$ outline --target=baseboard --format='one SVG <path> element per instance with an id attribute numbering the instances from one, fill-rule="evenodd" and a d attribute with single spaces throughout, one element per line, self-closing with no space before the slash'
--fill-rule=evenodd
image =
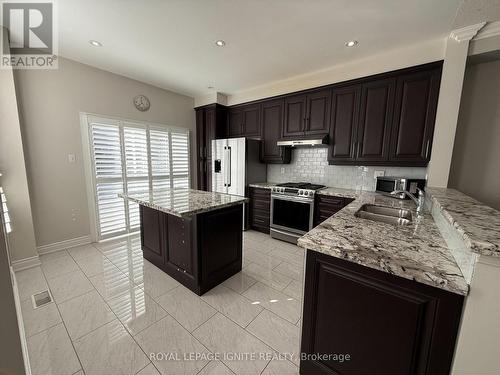
<path id="1" fill-rule="evenodd" d="M 38 255 L 35 256 L 18 260 L 14 261 L 12 261 L 12 269 L 16 272 L 20 271 L 39 266 L 41 263 Z"/>
<path id="2" fill-rule="evenodd" d="M 29 356 L 27 342 L 22 314 L 21 307 L 21 303 L 17 283 L 17 279 L 14 270 L 13 266 L 11 266 L 10 269 L 11 276 L 13 288 L 13 292 L 15 304 L 21 343 L 23 357 L 26 375 L 31 375 L 31 369 L 29 360 Z"/>
<path id="3" fill-rule="evenodd" d="M 39 255 L 41 255 L 55 252 L 78 246 L 90 244 L 92 242 L 89 234 L 85 236 L 79 237 L 50 244 L 47 245 L 37 246 L 37 251 Z"/>

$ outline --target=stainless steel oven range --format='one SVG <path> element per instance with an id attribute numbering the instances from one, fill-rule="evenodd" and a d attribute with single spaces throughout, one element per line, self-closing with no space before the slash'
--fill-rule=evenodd
<path id="1" fill-rule="evenodd" d="M 270 233 L 271 237 L 296 244 L 298 238 L 312 229 L 314 217 L 314 197 L 316 191 L 326 186 L 307 183 L 282 183 L 272 188 L 271 197 L 270 224 Z"/>

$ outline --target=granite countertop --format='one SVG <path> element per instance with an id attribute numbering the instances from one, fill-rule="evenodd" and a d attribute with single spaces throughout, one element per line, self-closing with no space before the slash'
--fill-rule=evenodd
<path id="1" fill-rule="evenodd" d="M 277 183 L 267 182 L 263 182 L 261 183 L 253 183 L 249 184 L 249 187 L 261 188 L 266 189 L 270 189 L 275 186 L 277 185 Z"/>
<path id="2" fill-rule="evenodd" d="M 468 295 L 468 285 L 444 239 L 441 235 L 431 215 L 426 213 L 417 219 L 414 204 L 410 199 L 403 201 L 370 192 L 357 192 L 352 190 L 329 188 L 322 193 L 339 196 L 343 193 L 346 197 L 355 198 L 355 200 L 331 217 L 313 229 L 298 240 L 298 245 L 304 248 L 351 261 L 358 264 L 462 295 Z M 413 211 L 414 222 L 408 226 L 396 226 L 354 217 L 355 212 L 365 203 L 402 208 L 408 208 Z"/>
<path id="3" fill-rule="evenodd" d="M 189 189 L 159 189 L 152 192 L 137 192 L 126 194 L 117 194 L 122 198 L 127 199 L 142 205 L 179 217 L 188 217 L 197 214 L 244 203 L 248 201 L 248 198 L 240 196 Z"/>
<path id="4" fill-rule="evenodd" d="M 466 246 L 476 253 L 482 255 L 500 257 L 500 211 L 494 209 L 454 189 L 428 187 L 426 190 L 426 196 L 431 198 L 432 204 L 438 207 L 447 221 L 451 224 L 463 239 Z"/>
<path id="5" fill-rule="evenodd" d="M 323 195 L 337 196 L 341 197 L 350 198 L 354 198 L 358 195 L 355 190 L 341 188 L 327 187 L 316 191 L 316 194 Z M 251 187 L 267 189 L 270 189 L 279 183 L 267 182 L 263 182 L 261 183 L 254 183 L 248 185 Z"/>

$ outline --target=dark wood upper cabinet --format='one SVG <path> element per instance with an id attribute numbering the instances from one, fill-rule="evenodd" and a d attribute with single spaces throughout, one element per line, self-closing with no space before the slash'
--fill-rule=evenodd
<path id="1" fill-rule="evenodd" d="M 433 135 L 441 73 L 441 68 L 428 71 L 418 72 L 399 76 L 397 80 L 394 119 L 392 127 L 391 145 L 389 159 L 394 162 L 408 163 L 412 165 L 419 165 L 426 166 L 429 160 L 432 136 Z"/>
<path id="2" fill-rule="evenodd" d="M 277 142 L 282 136 L 283 123 L 284 101 L 282 98 L 277 100 L 273 100 L 262 103 L 262 110 L 261 114 L 262 122 L 262 137 L 263 139 L 261 149 L 261 161 L 267 163 L 290 163 L 291 153 L 290 148 L 281 147 L 277 146 Z"/>
<path id="3" fill-rule="evenodd" d="M 394 78 L 376 80 L 362 85 L 358 131 L 356 141 L 356 160 L 363 162 L 386 162 L 388 159 L 392 120 L 396 79 Z"/>
<path id="4" fill-rule="evenodd" d="M 243 108 L 243 128 L 242 135 L 246 137 L 260 137 L 261 133 L 261 108 L 260 104 L 256 104 L 258 105 L 253 105 L 247 106 Z"/>
<path id="5" fill-rule="evenodd" d="M 197 186 L 199 190 L 210 190 L 211 186 L 211 144 L 212 140 L 226 137 L 227 107 L 216 104 L 212 105 L 196 108 L 196 134 L 197 156 Z"/>
<path id="6" fill-rule="evenodd" d="M 358 118 L 361 93 L 361 85 L 353 85 L 332 90 L 332 98 L 330 132 L 329 161 L 342 162 L 351 162 L 355 155 L 355 142 L 357 131 Z"/>
<path id="7" fill-rule="evenodd" d="M 283 137 L 299 136 L 304 134 L 305 125 L 306 119 L 306 105 L 307 95 L 297 95 L 295 96 L 290 96 L 285 98 L 285 109 L 283 133 Z"/>
<path id="8" fill-rule="evenodd" d="M 242 136 L 243 132 L 244 113 L 241 107 L 236 108 L 230 108 L 228 112 L 228 123 L 227 125 L 228 129 L 227 131 L 228 137 L 238 137 Z"/>
<path id="9" fill-rule="evenodd" d="M 307 251 L 305 277 L 301 351 L 305 354 L 349 354 L 350 360 L 321 359 L 317 356 L 300 362 L 300 375 L 370 375 L 374 374 L 395 375 L 449 375 L 463 306 L 463 297 L 459 295 L 355 264 L 351 262 L 312 251 Z"/>
<path id="10" fill-rule="evenodd" d="M 228 112 L 228 118 L 227 131 L 228 137 L 251 137 L 258 138 L 261 134 L 261 107 L 259 103 L 255 105 L 239 106 L 238 107 L 230 108 Z"/>
<path id="11" fill-rule="evenodd" d="M 314 91 L 305 94 L 290 96 L 285 98 L 285 121 L 283 131 L 283 138 L 313 134 L 323 134 L 328 133 L 330 123 L 329 112 L 330 114 L 331 89 L 327 89 Z"/>
<path id="12" fill-rule="evenodd" d="M 305 130 L 305 134 L 323 134 L 328 133 L 330 122 L 331 91 L 331 90 L 332 89 L 328 89 L 316 91 L 308 94 L 307 99 L 306 125 Z"/>

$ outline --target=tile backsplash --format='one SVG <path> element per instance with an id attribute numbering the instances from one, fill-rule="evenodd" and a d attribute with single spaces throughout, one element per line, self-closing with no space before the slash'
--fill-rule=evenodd
<path id="1" fill-rule="evenodd" d="M 427 168 L 417 167 L 391 167 L 377 166 L 373 167 L 328 165 L 327 156 L 328 148 L 297 148 L 292 150 L 292 159 L 290 164 L 279 165 L 273 164 L 268 165 L 267 172 L 267 181 L 272 182 L 286 182 L 290 181 L 295 182 L 301 181 L 322 184 L 331 187 L 335 187 L 370 191 L 374 191 L 376 186 L 376 180 L 374 177 L 374 171 L 384 171 L 386 176 L 394 176 L 422 178 L 426 178 Z"/>

